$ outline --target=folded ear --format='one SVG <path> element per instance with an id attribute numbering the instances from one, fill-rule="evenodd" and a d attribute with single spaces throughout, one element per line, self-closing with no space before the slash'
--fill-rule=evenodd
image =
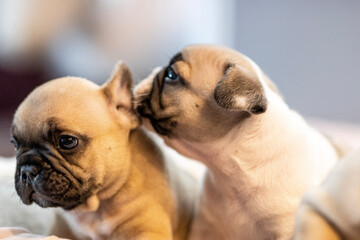
<path id="1" fill-rule="evenodd" d="M 267 100 L 265 95 L 263 86 L 262 86 L 260 81 L 256 75 L 247 69 L 237 64 L 227 63 L 225 69 L 225 73 L 222 79 L 220 80 L 215 89 L 214 96 L 216 101 L 221 107 L 232 110 L 242 111 L 246 111 L 253 114 L 257 114 L 264 113 L 267 108 Z"/>
<path id="2" fill-rule="evenodd" d="M 129 69 L 126 64 L 122 62 L 118 62 L 115 66 L 112 74 L 109 80 L 102 85 L 101 89 L 108 101 L 111 108 L 116 112 L 120 111 L 128 116 L 128 119 L 133 126 L 131 127 L 135 127 L 140 123 L 133 108 L 133 96 L 132 92 L 133 84 L 132 75 Z"/>

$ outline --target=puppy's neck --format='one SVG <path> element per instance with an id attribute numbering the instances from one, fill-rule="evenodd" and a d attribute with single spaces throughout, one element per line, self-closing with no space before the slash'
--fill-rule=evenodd
<path id="1" fill-rule="evenodd" d="M 239 177 L 242 180 L 254 171 L 266 168 L 265 166 L 271 163 L 281 165 L 287 156 L 283 154 L 298 152 L 295 148 L 298 147 L 296 142 L 304 140 L 307 136 L 307 132 L 303 130 L 309 129 L 303 119 L 295 112 L 289 109 L 278 94 L 269 90 L 269 105 L 267 110 L 264 114 L 254 115 L 243 120 L 224 137 L 215 141 L 198 143 L 190 142 L 180 139 L 175 140 L 165 139 L 168 145 L 187 156 L 205 163 L 212 173 L 217 176 L 239 183 Z"/>

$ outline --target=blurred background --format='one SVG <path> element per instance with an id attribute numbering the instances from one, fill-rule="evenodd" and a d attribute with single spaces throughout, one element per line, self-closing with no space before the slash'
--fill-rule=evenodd
<path id="1" fill-rule="evenodd" d="M 360 1 L 327 0 L 297 1 L 275 0 L 271 1 L 245 0 L 106 0 L 0 0 L 0 155 L 13 156 L 13 148 L 9 143 L 9 130 L 12 116 L 17 106 L 34 87 L 51 79 L 68 75 L 84 77 L 99 84 L 107 80 L 115 63 L 120 59 L 126 62 L 132 70 L 136 82 L 140 81 L 156 66 L 166 64 L 171 56 L 188 44 L 199 43 L 221 44 L 235 49 L 249 56 L 264 70 L 277 85 L 289 105 L 307 117 L 313 125 L 328 133 L 345 138 L 353 144 L 360 146 L 360 112 L 357 105 L 360 101 L 360 62 L 358 58 L 360 54 Z"/>

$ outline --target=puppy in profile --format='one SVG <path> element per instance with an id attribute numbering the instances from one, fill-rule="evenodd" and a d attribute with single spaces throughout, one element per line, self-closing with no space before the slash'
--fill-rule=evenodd
<path id="1" fill-rule="evenodd" d="M 53 80 L 38 87 L 22 102 L 15 113 L 12 129 L 12 140 L 17 150 L 17 161 L 15 177 L 15 188 L 24 204 L 35 203 L 42 207 L 59 207 L 65 210 L 63 216 L 56 225 L 53 234 L 74 239 L 186 239 L 193 211 L 194 181 L 173 165 L 162 153 L 143 129 L 139 128 L 139 120 L 132 107 L 132 80 L 130 70 L 123 64 L 117 64 L 110 80 L 101 87 L 85 79 L 70 77 Z M 67 225 L 70 229 L 58 228 Z"/>
<path id="2" fill-rule="evenodd" d="M 146 126 L 161 135 L 167 144 L 185 156 L 203 162 L 208 168 L 203 185 L 202 194 L 195 218 L 190 238 L 197 239 L 289 239 L 293 231 L 295 213 L 302 194 L 311 186 L 319 184 L 336 162 L 338 158 L 337 153 L 331 143 L 315 130 L 308 126 L 301 116 L 289 108 L 279 94 L 275 86 L 253 61 L 241 54 L 225 47 L 206 45 L 192 45 L 186 47 L 172 58 L 167 67 L 155 69 L 151 75 L 136 87 L 135 99 L 138 103 L 137 110 L 143 117 Z"/>

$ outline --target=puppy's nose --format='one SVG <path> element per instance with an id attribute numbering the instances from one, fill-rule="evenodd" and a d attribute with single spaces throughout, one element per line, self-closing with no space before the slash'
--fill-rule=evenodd
<path id="1" fill-rule="evenodd" d="M 40 168 L 34 165 L 23 165 L 20 170 L 20 181 L 25 183 L 28 182 L 32 181 L 38 174 L 40 170 L 38 169 Z"/>
<path id="2" fill-rule="evenodd" d="M 145 111 L 145 106 L 144 105 L 140 105 L 136 107 L 136 111 L 141 115 L 143 115 Z"/>
<path id="3" fill-rule="evenodd" d="M 145 104 L 140 104 L 140 105 L 136 107 L 136 111 L 142 116 L 145 117 L 151 114 L 151 113 L 148 108 Z"/>

